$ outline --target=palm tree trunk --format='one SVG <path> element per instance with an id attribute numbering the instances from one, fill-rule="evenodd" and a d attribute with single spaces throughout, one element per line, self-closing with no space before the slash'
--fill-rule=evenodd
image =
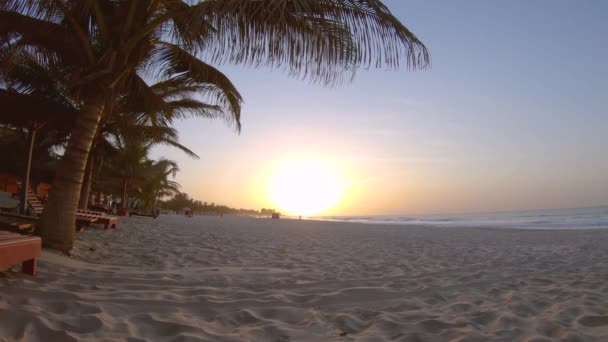
<path id="1" fill-rule="evenodd" d="M 127 202 L 128 198 L 127 189 L 128 185 L 127 178 L 124 178 L 123 183 L 123 189 L 122 202 L 122 206 L 123 210 L 127 210 Z"/>
<path id="2" fill-rule="evenodd" d="M 86 165 L 90 149 L 102 115 L 104 101 L 103 94 L 99 93 L 88 98 L 85 106 L 77 118 L 68 145 L 56 171 L 56 175 L 44 210 L 36 227 L 36 233 L 42 237 L 43 245 L 52 248 L 67 252 L 72 249 L 75 238 L 76 210 L 77 208 Z"/>
<path id="3" fill-rule="evenodd" d="M 36 136 L 36 123 L 32 123 L 29 129 L 28 136 L 28 143 L 29 148 L 22 183 L 22 187 L 20 197 L 21 202 L 20 209 L 21 214 L 25 214 L 28 208 L 27 197 L 28 190 L 30 186 L 30 174 L 34 144 Z"/>
<path id="4" fill-rule="evenodd" d="M 87 209 L 89 202 L 89 196 L 92 183 L 92 178 L 94 167 L 94 156 L 90 153 L 85 171 L 84 182 L 81 189 L 79 204 L 78 209 Z"/>

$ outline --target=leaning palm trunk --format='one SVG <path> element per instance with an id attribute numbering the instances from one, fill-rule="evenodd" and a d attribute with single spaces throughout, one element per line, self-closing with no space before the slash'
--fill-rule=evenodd
<path id="1" fill-rule="evenodd" d="M 63 157 L 59 164 L 54 182 L 49 194 L 49 199 L 38 223 L 35 232 L 42 237 L 43 245 L 52 248 L 67 252 L 72 249 L 75 236 L 76 211 L 79 199 L 86 165 L 90 149 L 102 115 L 104 99 L 102 95 L 94 95 L 87 103 L 76 120 L 72 135 Z"/>
<path id="2" fill-rule="evenodd" d="M 81 188 L 80 198 L 78 207 L 81 209 L 87 209 L 89 202 L 89 196 L 92 183 L 92 178 L 94 167 L 94 156 L 90 153 L 85 171 L 84 181 Z"/>

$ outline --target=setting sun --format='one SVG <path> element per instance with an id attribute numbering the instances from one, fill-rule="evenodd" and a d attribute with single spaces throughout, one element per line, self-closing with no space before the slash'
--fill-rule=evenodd
<path id="1" fill-rule="evenodd" d="M 268 187 L 268 193 L 272 201 L 280 210 L 292 215 L 312 215 L 319 214 L 337 205 L 342 196 L 344 188 L 344 181 L 335 166 L 325 160 L 299 160 L 285 162 L 276 168 L 275 172 L 271 178 Z"/>

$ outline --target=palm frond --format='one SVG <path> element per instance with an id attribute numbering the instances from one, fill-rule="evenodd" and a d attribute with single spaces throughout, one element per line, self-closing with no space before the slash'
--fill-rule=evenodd
<path id="1" fill-rule="evenodd" d="M 240 118 L 242 98 L 239 92 L 226 75 L 222 73 L 214 67 L 200 60 L 186 51 L 173 44 L 165 43 L 159 43 L 154 55 L 154 67 L 158 69 L 164 78 L 170 78 L 193 84 L 201 84 L 207 87 L 206 92 L 201 95 L 222 107 L 223 111 L 229 114 L 226 118 L 231 123 L 235 124 L 237 130 L 240 130 Z"/>
<path id="2" fill-rule="evenodd" d="M 62 16 L 62 12 L 56 5 L 57 1 L 51 0 L 0 0 L 0 10 L 15 12 L 27 16 L 40 19 L 42 20 L 58 22 Z"/>
<path id="3" fill-rule="evenodd" d="M 60 57 L 65 60 L 74 63 L 80 55 L 79 50 L 74 41 L 74 36 L 60 24 L 50 21 L 32 17 L 15 12 L 0 10 L 0 41 L 3 45 L 10 44 L 10 48 L 17 50 L 21 50 L 25 49 L 36 52 L 44 59 L 51 61 L 55 61 Z"/>
<path id="4" fill-rule="evenodd" d="M 74 108 L 41 96 L 29 94 L 23 94 L 3 89 L 0 89 L 0 107 L 11 110 L 5 110 L 1 117 L 0 122 L 20 126 L 28 127 L 32 121 L 50 123 L 59 126 L 66 126 L 71 127 L 71 124 L 78 113 Z"/>
<path id="5" fill-rule="evenodd" d="M 395 68 L 404 60 L 409 68 L 426 68 L 430 63 L 428 51 L 422 42 L 410 31 L 378 0 L 260 0 L 252 1 L 230 0 L 211 0 L 198 3 L 175 15 L 181 20 L 192 23 L 203 20 L 209 22 L 217 30 L 212 38 L 198 44 L 199 51 L 215 63 L 232 63 L 285 68 L 292 76 L 303 77 L 326 84 L 335 84 L 346 80 L 344 75 L 351 75 L 359 67 L 382 67 Z M 185 45 L 197 44 L 193 39 Z"/>
<path id="6" fill-rule="evenodd" d="M 131 91 L 125 94 L 119 101 L 116 112 L 125 114 L 130 113 L 131 115 L 142 116 L 138 114 L 144 113 L 147 117 L 148 121 L 154 125 L 165 126 L 169 125 L 173 119 L 171 110 L 166 104 L 165 100 L 158 94 L 139 76 L 135 75 L 130 80 L 130 86 L 127 88 Z"/>
<path id="7" fill-rule="evenodd" d="M 175 140 L 167 139 L 162 139 L 157 143 L 167 145 L 178 149 L 183 152 L 189 157 L 193 159 L 200 159 L 200 157 L 194 152 L 186 147 Z"/>
<path id="8" fill-rule="evenodd" d="M 171 108 L 174 118 L 186 118 L 190 117 L 209 118 L 223 118 L 230 120 L 218 105 L 211 105 L 201 101 L 196 100 L 192 98 L 183 98 L 181 99 L 175 100 L 167 102 L 167 105 Z"/>

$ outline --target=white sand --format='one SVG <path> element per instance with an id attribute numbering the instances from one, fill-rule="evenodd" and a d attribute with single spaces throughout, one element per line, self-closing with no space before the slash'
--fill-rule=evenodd
<path id="1" fill-rule="evenodd" d="M 137 217 L 120 219 L 118 230 L 91 230 L 80 234 L 73 259 L 45 251 L 39 263 L 39 276 L 31 277 L 17 273 L 4 273 L 0 278 L 0 340 L 56 341 L 71 340 L 131 340 L 279 341 L 296 340 L 319 341 L 363 340 L 442 341 L 608 341 L 608 230 L 580 231 L 538 231 L 378 226 L 338 223 L 223 217 L 182 217 L 162 216 L 157 220 Z"/>

